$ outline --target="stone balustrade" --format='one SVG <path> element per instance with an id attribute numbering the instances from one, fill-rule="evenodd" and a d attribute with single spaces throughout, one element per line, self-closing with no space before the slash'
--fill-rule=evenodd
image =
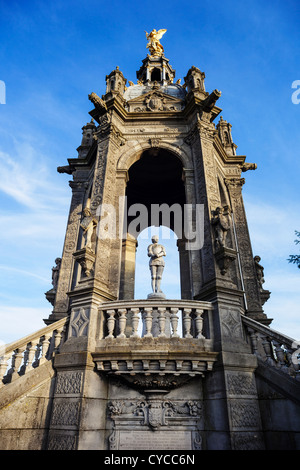
<path id="1" fill-rule="evenodd" d="M 100 309 L 102 316 L 103 328 L 99 339 L 105 339 L 139 338 L 152 338 L 156 337 L 163 338 L 169 337 L 170 338 L 211 338 L 212 334 L 210 327 L 211 323 L 208 318 L 213 308 L 210 302 L 175 300 L 136 300 L 132 301 L 117 301 L 101 304 Z"/>
<path id="2" fill-rule="evenodd" d="M 38 367 L 46 361 L 52 359 L 54 355 L 58 352 L 61 345 L 64 341 L 66 324 L 66 317 L 42 329 L 15 342 L 3 346 L 0 350 L 0 387 L 15 380 L 19 377 Z"/>
<path id="3" fill-rule="evenodd" d="M 300 356 L 300 341 L 297 341 L 255 321 L 244 316 L 241 317 L 245 328 L 247 337 L 251 345 L 253 353 L 262 361 L 266 364 L 279 370 L 300 381 L 300 372 L 299 368 Z"/>

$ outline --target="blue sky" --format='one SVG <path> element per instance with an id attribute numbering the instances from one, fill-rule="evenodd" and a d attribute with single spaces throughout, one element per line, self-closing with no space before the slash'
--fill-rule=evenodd
<path id="1" fill-rule="evenodd" d="M 259 169 L 245 173 L 246 182 L 243 191 L 254 255 L 258 254 L 265 269 L 265 288 L 272 292 L 270 300 L 265 305 L 265 313 L 273 319 L 272 328 L 300 340 L 300 270 L 286 261 L 290 254 L 300 252 L 294 242 L 296 230 L 300 230 L 299 173 L 300 165 L 299 150 L 300 146 L 299 127 L 300 105 L 292 103 L 292 82 L 300 80 L 299 25 L 299 1 L 208 1 L 184 2 L 175 0 L 162 2 L 118 1 L 18 1 L 0 1 L 0 79 L 5 83 L 6 103 L 0 105 L 0 342 L 12 342 L 44 326 L 43 319 L 49 316 L 51 308 L 43 293 L 51 288 L 51 271 L 55 258 L 61 255 L 71 194 L 68 175 L 57 174 L 56 167 L 66 164 L 68 158 L 77 156 L 76 150 L 81 140 L 81 127 L 91 119 L 88 113 L 92 107 L 87 95 L 93 91 L 101 96 L 105 91 L 105 77 L 118 65 L 126 78 L 136 82 L 136 73 L 147 53 L 145 31 L 163 28 L 168 29 L 162 40 L 166 55 L 176 72 L 176 79 L 183 78 L 193 64 L 206 73 L 205 85 L 208 92 L 216 88 L 223 92 L 218 104 L 223 109 L 222 116 L 231 123 L 234 142 L 238 145 L 237 154 L 247 156 L 247 161 L 257 163 Z M 167 258 L 171 272 L 165 272 L 164 289 L 167 296 L 176 296 L 175 244 L 170 244 Z M 140 242 L 138 254 L 138 270 L 144 262 L 147 284 L 137 286 L 138 296 L 145 297 L 150 291 L 148 260 Z"/>

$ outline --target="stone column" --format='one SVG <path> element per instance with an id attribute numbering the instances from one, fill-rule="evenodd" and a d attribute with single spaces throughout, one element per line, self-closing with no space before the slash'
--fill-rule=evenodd
<path id="1" fill-rule="evenodd" d="M 177 240 L 177 245 L 179 253 L 180 278 L 181 294 L 181 299 L 193 299 L 191 281 L 191 274 L 190 269 L 191 271 L 190 260 L 190 254 L 186 247 L 186 239 Z"/>
<path id="2" fill-rule="evenodd" d="M 60 268 L 55 300 L 53 312 L 45 322 L 47 325 L 68 315 L 69 303 L 67 292 L 71 291 L 74 268 L 73 252 L 78 248 L 78 238 L 86 187 L 86 182 L 78 181 L 70 181 L 69 183 L 72 189 L 72 197 L 68 222 L 65 239 L 61 264 Z"/>
<path id="3" fill-rule="evenodd" d="M 206 377 L 204 383 L 204 390 L 205 402 L 204 406 L 207 431 L 207 450 L 227 450 L 231 449 L 240 450 L 253 450 L 264 449 L 261 419 L 255 380 L 255 371 L 257 367 L 257 358 L 252 353 L 250 345 L 245 342 L 241 317 L 242 310 L 241 305 L 242 292 L 218 288 L 215 299 L 213 301 L 215 308 L 212 316 L 214 335 L 214 350 L 219 352 L 218 362 L 214 365 L 214 373 Z"/>
<path id="4" fill-rule="evenodd" d="M 95 350 L 95 346 L 99 317 L 99 306 L 101 302 L 101 296 L 94 292 L 94 288 L 85 289 L 85 293 L 74 290 L 70 295 L 71 305 L 70 321 L 68 328 L 67 339 L 60 349 L 60 353 L 55 356 L 54 367 L 57 372 L 47 446 L 47 450 L 102 450 L 106 449 L 105 428 L 106 417 L 104 411 L 107 406 L 107 384 L 106 380 L 101 379 L 95 370 L 95 366 L 91 353 Z"/>
<path id="5" fill-rule="evenodd" d="M 242 187 L 245 181 L 244 178 L 240 179 L 233 178 L 225 180 L 230 197 L 232 208 L 232 214 L 235 227 L 238 248 L 241 264 L 241 270 L 244 284 L 247 306 L 246 305 L 247 312 L 246 313 L 249 317 L 266 324 L 270 323 L 263 311 L 259 287 L 257 280 L 255 267 L 245 211 L 242 196 Z"/>
<path id="6" fill-rule="evenodd" d="M 96 250 L 95 248 L 96 257 L 94 271 L 94 276 L 95 282 L 105 295 L 110 299 L 117 298 L 118 294 L 121 256 L 121 240 L 119 236 L 119 195 L 124 195 L 125 191 L 123 187 L 125 183 L 117 178 L 117 160 L 122 142 L 118 131 L 112 123 L 104 132 L 100 132 L 98 136 L 98 152 L 95 169 L 93 186 L 91 198 L 91 207 L 95 215 L 99 216 L 101 207 L 109 210 L 112 222 L 111 226 L 115 231 L 112 236 L 109 232 L 106 237 L 104 231 L 100 233 L 103 227 L 103 220 L 105 217 L 99 219 L 97 229 Z"/>
<path id="7" fill-rule="evenodd" d="M 191 132 L 191 144 L 193 155 L 193 160 L 195 176 L 194 178 L 195 184 L 196 203 L 204 205 L 204 244 L 200 252 L 200 260 L 197 267 L 201 272 L 201 283 L 199 282 L 198 288 L 193 295 L 197 295 L 204 286 L 216 278 L 217 270 L 213 249 L 213 237 L 211 227 L 211 211 L 220 205 L 220 199 L 213 152 L 213 146 L 214 130 L 211 125 L 198 120 Z"/>
<path id="8" fill-rule="evenodd" d="M 190 234 L 183 233 L 184 242 L 179 241 L 178 247 L 179 251 L 180 259 L 181 289 L 183 297 L 181 298 L 187 298 L 192 299 L 198 292 L 203 282 L 201 269 L 199 269 L 201 264 L 200 249 L 188 249 L 188 241 L 186 237 Z M 193 220 L 191 226 L 193 233 L 200 232 L 199 231 L 196 226 L 196 204 L 200 204 L 195 191 L 195 180 L 198 176 L 194 169 L 188 169 L 184 168 L 184 179 L 186 200 L 186 204 L 192 207 L 192 214 Z M 183 230 L 186 230 L 184 223 L 187 216 L 187 211 L 183 209 Z M 197 237 L 202 234 L 197 233 Z M 200 227 L 201 230 L 204 227 Z"/>
<path id="9" fill-rule="evenodd" d="M 248 354 L 236 354 L 221 352 L 219 366 L 215 367 L 213 375 L 206 378 L 204 382 L 204 406 L 206 434 L 206 450 L 265 450 L 265 445 L 263 436 L 261 418 L 254 372 L 257 365 L 255 356 Z"/>
<path id="10" fill-rule="evenodd" d="M 122 251 L 121 274 L 120 283 L 119 300 L 127 300 L 134 299 L 135 277 L 135 267 L 136 257 L 137 241 L 134 237 L 127 233 L 127 237 L 122 243 Z"/>

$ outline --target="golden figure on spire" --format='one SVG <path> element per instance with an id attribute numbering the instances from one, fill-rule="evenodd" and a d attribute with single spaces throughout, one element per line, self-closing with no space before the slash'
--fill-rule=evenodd
<path id="1" fill-rule="evenodd" d="M 159 41 L 165 33 L 168 30 L 164 29 L 161 29 L 157 31 L 155 30 L 157 29 L 153 29 L 149 34 L 145 31 L 147 40 L 149 41 L 146 47 L 147 48 L 149 49 L 151 55 L 154 56 L 158 57 L 162 56 L 164 52 L 164 48 L 163 47 L 160 43 Z"/>

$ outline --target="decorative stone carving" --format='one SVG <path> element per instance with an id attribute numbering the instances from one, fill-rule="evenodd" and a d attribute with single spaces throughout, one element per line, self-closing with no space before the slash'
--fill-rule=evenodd
<path id="1" fill-rule="evenodd" d="M 81 308 L 75 309 L 73 311 L 71 315 L 71 332 L 74 337 L 86 336 L 87 334 L 89 322 L 89 310 L 82 307 Z"/>
<path id="2" fill-rule="evenodd" d="M 65 433 L 54 433 L 52 430 L 50 433 L 47 449 L 48 447 L 48 450 L 76 450 L 77 442 L 77 437 L 74 435 L 69 435 L 64 432 Z"/>
<path id="3" fill-rule="evenodd" d="M 86 207 L 83 211 L 83 218 L 80 225 L 83 231 L 84 247 L 90 249 L 91 249 L 92 245 L 92 236 L 97 225 L 97 220 L 93 217 L 91 212 L 89 208 Z"/>
<path id="4" fill-rule="evenodd" d="M 76 248 L 80 223 L 80 217 L 82 209 L 82 204 L 86 189 L 86 182 L 80 181 L 70 181 L 69 184 L 72 189 L 72 198 L 68 222 L 62 259 L 60 267 L 58 283 L 57 285 L 53 312 L 49 318 L 51 321 L 59 319 L 63 316 L 67 315 L 68 311 L 69 299 L 67 293 L 71 289 L 73 270 L 73 259 L 72 261 L 73 253 Z"/>
<path id="5" fill-rule="evenodd" d="M 234 428 L 254 428 L 259 429 L 261 425 L 260 420 L 260 415 L 258 406 L 257 402 L 250 400 L 246 400 L 239 399 L 235 400 L 230 400 L 230 408 L 231 414 L 232 424 Z"/>
<path id="6" fill-rule="evenodd" d="M 112 415 L 118 415 L 122 414 L 123 409 L 124 405 L 124 402 L 122 401 L 112 401 L 108 406 L 109 413 Z"/>
<path id="7" fill-rule="evenodd" d="M 248 314 L 252 318 L 258 321 L 269 324 L 272 321 L 267 319 L 262 309 L 262 301 L 260 293 L 260 288 L 256 278 L 256 274 L 252 251 L 251 243 L 248 230 L 245 211 L 242 196 L 242 187 L 245 182 L 245 178 L 226 178 L 225 183 L 229 191 L 235 225 L 239 253 L 246 297 Z"/>
<path id="8" fill-rule="evenodd" d="M 136 374 L 132 376 L 126 376 L 126 382 L 130 384 L 135 388 L 142 390 L 161 389 L 170 390 L 178 387 L 189 381 L 192 378 L 187 374 L 182 374 L 175 376 L 171 374 L 167 375 L 160 375 L 159 373 L 155 374 L 151 373 L 150 375 L 142 374 Z"/>
<path id="9" fill-rule="evenodd" d="M 165 391 L 159 392 L 157 390 L 150 394 L 146 394 L 145 398 L 132 400 L 115 401 L 108 403 L 108 414 L 113 424 L 113 428 L 108 440 L 110 450 L 117 449 L 121 450 L 130 449 L 194 449 L 200 450 L 202 447 L 202 437 L 200 431 L 203 425 L 202 401 L 196 400 L 168 400 L 164 399 Z"/>
<path id="10" fill-rule="evenodd" d="M 230 229 L 230 225 L 228 217 L 228 205 L 223 207 L 217 207 L 215 211 L 213 211 L 213 217 L 211 221 L 214 228 L 215 236 L 215 256 L 220 269 L 222 275 L 226 274 L 227 271 L 231 263 L 235 260 L 237 255 L 235 250 L 226 246 L 226 240 L 227 234 Z"/>
<path id="11" fill-rule="evenodd" d="M 79 422 L 79 418 L 80 402 L 78 401 L 68 401 L 64 400 L 62 403 L 54 401 L 51 418 L 51 426 L 77 426 Z"/>
<path id="12" fill-rule="evenodd" d="M 76 260 L 80 265 L 82 269 L 84 274 L 86 277 L 90 277 L 92 272 L 96 256 L 95 254 L 91 249 L 87 248 L 83 248 L 80 250 L 76 251 L 73 255 Z"/>
<path id="13" fill-rule="evenodd" d="M 107 107 L 106 104 L 96 93 L 92 92 L 92 93 L 88 95 L 88 97 L 92 103 L 93 103 L 96 108 L 102 111 L 107 111 Z"/>
<path id="14" fill-rule="evenodd" d="M 222 316 L 221 320 L 222 324 L 222 330 L 225 336 L 233 338 L 241 338 L 242 336 L 242 328 L 240 318 L 240 314 L 237 312 L 229 309 L 222 312 Z"/>
<path id="15" fill-rule="evenodd" d="M 239 433 L 235 432 L 232 437 L 233 441 L 233 449 L 236 450 L 264 450 L 265 448 L 263 440 L 262 434 L 257 432 L 247 432 Z"/>
<path id="16" fill-rule="evenodd" d="M 59 373 L 57 377 L 56 388 L 55 393 L 58 394 L 79 394 L 81 391 L 82 381 L 82 377 L 83 375 L 81 371 L 72 371 L 70 372 L 63 372 Z"/>
<path id="17" fill-rule="evenodd" d="M 149 402 L 142 402 L 138 403 L 136 409 L 135 413 L 138 415 L 143 417 L 142 425 L 148 425 L 153 430 L 157 430 L 159 427 L 167 425 L 167 417 L 173 416 L 174 409 L 174 405 L 170 402 L 162 402 L 156 399 Z"/>
<path id="18" fill-rule="evenodd" d="M 127 416 L 129 421 L 135 417 L 140 426 L 145 426 L 149 427 L 153 430 L 157 430 L 161 427 L 171 425 L 173 418 L 177 423 L 179 418 L 183 420 L 199 420 L 202 416 L 202 403 L 196 400 L 184 402 L 167 400 L 162 400 L 162 394 L 155 394 L 147 396 L 145 400 L 133 402 L 113 401 L 108 404 L 108 411 L 110 416 L 113 421 L 117 421 L 117 418 L 122 416 Z"/>
<path id="19" fill-rule="evenodd" d="M 240 166 L 243 173 L 244 172 L 245 172 L 249 170 L 256 170 L 257 168 L 257 164 L 253 163 L 244 163 Z"/>
<path id="20" fill-rule="evenodd" d="M 226 376 L 227 377 L 228 393 L 231 395 L 256 395 L 256 388 L 254 380 L 254 376 L 250 372 L 251 376 L 244 373 L 236 372 L 228 372 Z"/>
<path id="21" fill-rule="evenodd" d="M 139 96 L 127 102 L 127 105 L 130 112 L 171 112 L 175 111 L 177 112 L 183 110 L 184 102 L 180 99 L 159 91 L 159 87 L 154 84 L 153 88 L 150 92 L 145 95 Z"/>
<path id="22" fill-rule="evenodd" d="M 153 92 L 145 99 L 146 109 L 150 111 L 163 111 L 164 109 L 164 105 L 166 101 L 162 94 L 157 92 Z"/>
<path id="23" fill-rule="evenodd" d="M 56 264 L 56 266 L 52 268 L 52 285 L 53 285 L 52 289 L 46 292 L 45 295 L 48 301 L 54 306 L 56 290 L 57 290 L 58 280 L 61 263 L 61 258 L 56 258 L 55 262 Z"/>
<path id="24" fill-rule="evenodd" d="M 215 254 L 217 262 L 219 266 L 222 275 L 226 274 L 231 263 L 235 260 L 237 255 L 235 250 L 231 249 L 232 248 L 221 247 Z"/>
<path id="25" fill-rule="evenodd" d="M 259 256 L 255 256 L 254 259 L 255 268 L 257 277 L 258 284 L 260 289 L 260 294 L 262 305 L 270 298 L 270 291 L 266 290 L 262 287 L 265 282 L 264 275 L 264 269 L 262 265 L 260 263 L 261 259 Z"/>
<path id="26" fill-rule="evenodd" d="M 83 218 L 81 222 L 80 226 L 83 231 L 83 241 L 84 245 L 81 249 L 76 251 L 73 255 L 77 262 L 81 265 L 83 273 L 86 277 L 90 276 L 93 268 L 96 256 L 92 247 L 92 241 L 95 231 L 97 224 L 97 220 L 93 217 L 90 209 L 86 207 L 83 212 Z"/>
<path id="27" fill-rule="evenodd" d="M 217 207 L 213 213 L 213 217 L 211 222 L 214 228 L 215 232 L 215 247 L 217 251 L 222 247 L 226 247 L 226 241 L 227 233 L 230 229 L 230 225 L 228 219 L 228 205 L 223 207 Z"/>
<path id="28" fill-rule="evenodd" d="M 57 285 L 58 283 L 58 279 L 61 262 L 61 258 L 56 258 L 55 262 L 56 264 L 56 266 L 52 268 L 52 282 L 53 288 L 56 292 Z"/>

